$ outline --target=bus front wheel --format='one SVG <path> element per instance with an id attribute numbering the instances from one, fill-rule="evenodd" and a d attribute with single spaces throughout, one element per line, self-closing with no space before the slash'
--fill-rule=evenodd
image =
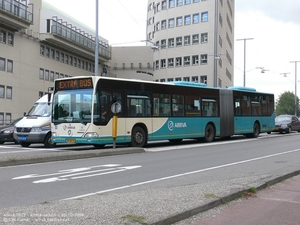
<path id="1" fill-rule="evenodd" d="M 205 129 L 205 136 L 204 138 L 206 142 L 212 142 L 215 138 L 215 132 L 214 127 L 210 124 L 208 124 Z"/>
<path id="2" fill-rule="evenodd" d="M 138 126 L 134 128 L 132 132 L 131 142 L 131 146 L 134 147 L 143 147 L 146 143 L 146 138 L 144 129 L 142 129 L 142 128 Z"/>

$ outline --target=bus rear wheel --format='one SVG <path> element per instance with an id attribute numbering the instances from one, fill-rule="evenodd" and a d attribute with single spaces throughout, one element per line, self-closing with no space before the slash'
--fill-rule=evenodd
<path id="1" fill-rule="evenodd" d="M 253 133 L 248 135 L 246 135 L 246 137 L 251 138 L 257 138 L 259 136 L 260 132 L 260 127 L 258 123 L 256 122 L 255 121 L 253 128 Z"/>
<path id="2" fill-rule="evenodd" d="M 131 141 L 131 146 L 134 147 L 143 147 L 146 143 L 146 137 L 144 129 L 140 128 L 142 127 L 137 126 L 136 128 L 135 126 L 132 132 Z"/>
<path id="3" fill-rule="evenodd" d="M 215 131 L 214 127 L 210 124 L 207 124 L 206 128 L 205 129 L 205 136 L 204 138 L 206 142 L 212 142 L 215 138 Z"/>

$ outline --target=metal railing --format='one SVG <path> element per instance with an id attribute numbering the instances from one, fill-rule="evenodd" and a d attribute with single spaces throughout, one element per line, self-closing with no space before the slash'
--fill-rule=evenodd
<path id="1" fill-rule="evenodd" d="M 29 12 L 28 10 L 28 6 L 23 4 L 18 1 L 12 0 L 14 1 L 8 0 L 0 0 L 0 9 L 1 9 L 14 15 L 20 18 L 32 23 L 33 21 L 33 13 Z"/>

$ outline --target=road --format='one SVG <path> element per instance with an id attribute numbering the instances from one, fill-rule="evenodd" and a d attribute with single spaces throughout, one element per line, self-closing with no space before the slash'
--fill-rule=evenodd
<path id="1" fill-rule="evenodd" d="M 74 199 L 106 193 L 122 193 L 152 190 L 163 188 L 186 186 L 201 183 L 255 176 L 269 176 L 269 174 L 275 174 L 279 171 L 291 171 L 299 169 L 300 150 L 298 132 L 290 135 L 273 135 L 265 136 L 255 139 L 238 138 L 227 141 L 219 141 L 211 143 L 200 143 L 190 142 L 180 145 L 156 144 L 147 146 L 145 153 L 66 161 L 15 166 L 1 168 L 0 187 L 2 195 L 0 204 L 0 208 L 35 204 L 65 199 Z M 13 146 L 15 152 L 19 146 Z"/>

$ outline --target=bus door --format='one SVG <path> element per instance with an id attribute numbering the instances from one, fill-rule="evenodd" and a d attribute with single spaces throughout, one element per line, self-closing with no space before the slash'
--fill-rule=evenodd
<path id="1" fill-rule="evenodd" d="M 220 89 L 220 97 L 219 95 L 220 101 L 220 136 L 223 137 L 228 137 L 233 135 L 234 134 L 235 126 L 235 119 L 240 119 L 236 117 L 235 117 L 234 113 L 233 98 L 233 91 L 228 89 Z"/>

